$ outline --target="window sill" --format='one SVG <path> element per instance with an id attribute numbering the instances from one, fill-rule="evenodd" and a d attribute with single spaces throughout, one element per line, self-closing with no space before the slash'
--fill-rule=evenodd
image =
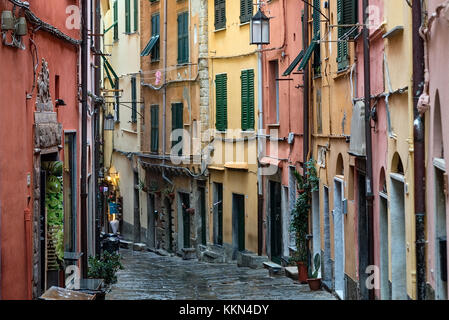
<path id="1" fill-rule="evenodd" d="M 218 29 L 216 29 L 214 31 L 214 33 L 219 32 L 226 30 L 226 27 Z"/>
<path id="2" fill-rule="evenodd" d="M 246 21 L 248 22 L 241 22 L 239 26 L 242 27 L 248 25 L 250 25 L 250 21 Z"/>
<path id="3" fill-rule="evenodd" d="M 275 123 L 273 124 L 267 124 L 267 127 L 278 127 L 279 129 L 280 125 L 279 123 Z"/>
<path id="4" fill-rule="evenodd" d="M 185 67 L 189 65 L 190 64 L 187 60 L 187 62 L 178 62 L 176 66 L 179 67 Z"/>
<path id="5" fill-rule="evenodd" d="M 342 77 L 348 74 L 350 70 L 350 67 L 349 66 L 344 69 L 337 71 L 337 72 L 333 77 L 334 80 Z"/>

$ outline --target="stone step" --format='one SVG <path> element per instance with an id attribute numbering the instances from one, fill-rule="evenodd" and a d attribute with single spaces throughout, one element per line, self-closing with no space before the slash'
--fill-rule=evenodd
<path id="1" fill-rule="evenodd" d="M 145 251 L 146 249 L 146 244 L 142 243 L 134 243 L 133 246 L 133 251 Z"/>
<path id="2" fill-rule="evenodd" d="M 238 252 L 237 257 L 237 265 L 240 267 L 248 267 L 252 269 L 260 269 L 264 268 L 263 263 L 268 261 L 268 257 L 264 256 L 258 256 L 257 254 L 250 252 Z"/>
<path id="3" fill-rule="evenodd" d="M 263 263 L 264 268 L 268 269 L 270 276 L 280 276 L 285 275 L 285 268 L 284 268 L 280 265 L 270 261 Z"/>
<path id="4" fill-rule="evenodd" d="M 155 251 L 155 253 L 161 256 L 169 256 L 169 253 L 163 249 L 159 249 Z"/>
<path id="5" fill-rule="evenodd" d="M 124 240 L 121 239 L 120 242 L 120 247 L 122 248 L 129 249 L 133 244 L 133 242 Z"/>
<path id="6" fill-rule="evenodd" d="M 286 267 L 285 270 L 286 276 L 294 280 L 298 280 L 298 268 L 295 266 L 291 267 Z"/>
<path id="7" fill-rule="evenodd" d="M 196 249 L 194 248 L 182 248 L 182 259 L 185 260 L 192 260 L 197 258 L 196 251 Z"/>

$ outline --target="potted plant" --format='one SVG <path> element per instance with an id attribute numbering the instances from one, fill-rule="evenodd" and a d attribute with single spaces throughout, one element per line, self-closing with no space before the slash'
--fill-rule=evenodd
<path id="1" fill-rule="evenodd" d="M 297 181 L 297 188 L 299 191 L 295 206 L 292 212 L 292 222 L 290 226 L 291 231 L 295 234 L 297 252 L 292 257 L 298 267 L 298 277 L 300 282 L 304 284 L 307 283 L 308 273 L 307 261 L 308 255 L 308 217 L 311 206 L 311 196 L 313 192 L 318 190 L 319 181 L 315 166 L 315 161 L 312 159 L 305 163 L 305 171 L 306 173 L 304 177 L 297 172 L 294 173 Z"/>
<path id="2" fill-rule="evenodd" d="M 123 265 L 121 263 L 121 256 L 116 253 L 110 253 L 105 250 L 101 256 L 97 257 L 90 256 L 88 259 L 89 266 L 88 267 L 88 278 L 103 279 L 106 286 L 110 286 L 112 284 L 117 282 L 116 272 L 121 269 L 123 269 Z"/>
<path id="3" fill-rule="evenodd" d="M 312 272 L 310 268 L 309 277 L 307 280 L 310 290 L 315 291 L 317 291 L 321 289 L 321 278 L 318 278 L 321 262 L 321 258 L 319 253 L 316 253 L 315 257 L 314 255 L 314 267 L 315 269 L 313 273 Z"/>

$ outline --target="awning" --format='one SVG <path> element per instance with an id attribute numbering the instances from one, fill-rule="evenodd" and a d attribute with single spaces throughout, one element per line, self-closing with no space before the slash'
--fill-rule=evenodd
<path id="1" fill-rule="evenodd" d="M 144 49 L 141 54 L 141 56 L 148 56 L 156 44 L 159 39 L 159 35 L 155 35 L 151 37 L 149 42 Z"/>
<path id="2" fill-rule="evenodd" d="M 260 161 L 261 165 L 266 166 L 272 165 L 278 167 L 282 166 L 281 165 L 281 160 L 272 158 L 270 157 L 263 157 Z"/>
<path id="3" fill-rule="evenodd" d="M 304 69 L 308 63 L 313 53 L 318 42 L 316 41 L 320 40 L 320 33 L 316 33 L 318 34 L 313 38 L 311 43 L 306 52 L 299 67 L 298 71 L 300 71 L 304 70 Z"/>
<path id="4" fill-rule="evenodd" d="M 111 85 L 111 87 L 115 88 L 115 82 L 114 84 L 110 72 L 114 76 L 115 80 L 119 79 L 116 73 L 113 69 L 109 62 L 105 57 L 106 56 L 102 55 L 101 56 L 104 61 L 104 66 L 109 80 Z"/>
<path id="5" fill-rule="evenodd" d="M 283 74 L 283 76 L 289 76 L 293 70 L 303 58 L 304 56 L 304 50 L 301 50 L 301 52 L 299 54 L 290 65 Z"/>

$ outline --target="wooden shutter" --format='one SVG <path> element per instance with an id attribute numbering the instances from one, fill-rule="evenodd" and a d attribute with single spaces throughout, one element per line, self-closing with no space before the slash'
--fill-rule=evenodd
<path id="1" fill-rule="evenodd" d="M 114 24 L 114 40 L 118 40 L 118 4 L 117 0 L 115 0 L 113 4 L 113 8 Z"/>
<path id="2" fill-rule="evenodd" d="M 136 78 L 134 75 L 131 79 L 131 87 L 132 103 L 132 107 L 131 122 L 137 122 L 137 95 Z"/>
<path id="3" fill-rule="evenodd" d="M 314 0 L 313 3 L 314 8 L 313 9 L 313 32 L 314 36 L 317 35 L 320 30 L 320 24 L 321 16 L 319 11 L 320 9 L 320 0 Z"/>
<path id="4" fill-rule="evenodd" d="M 156 105 L 151 107 L 151 151 L 154 152 L 158 152 L 159 131 L 159 125 L 158 127 L 159 121 L 159 107 Z"/>
<path id="5" fill-rule="evenodd" d="M 338 70 L 344 70 L 349 65 L 348 58 L 348 41 L 339 41 L 337 45 L 337 54 Z M 347 23 L 344 18 L 344 9 L 348 2 L 354 2 L 351 0 L 337 0 L 337 22 L 340 26 Z M 338 39 L 340 40 L 347 31 L 347 28 L 338 27 Z"/>
<path id="6" fill-rule="evenodd" d="M 216 126 L 217 130 L 221 131 L 225 131 L 227 128 L 227 74 L 221 74 L 216 76 Z"/>
<path id="7" fill-rule="evenodd" d="M 255 116 L 254 115 L 254 69 L 253 71 L 252 69 L 247 71 L 248 77 L 248 121 L 247 128 L 250 129 L 254 129 Z"/>
<path id="8" fill-rule="evenodd" d="M 125 0 L 125 31 L 126 33 L 130 33 L 131 31 L 131 24 L 130 7 L 130 0 Z"/>
<path id="9" fill-rule="evenodd" d="M 138 16 L 139 2 L 138 0 L 134 0 L 134 31 L 138 32 Z"/>
<path id="10" fill-rule="evenodd" d="M 242 119 L 241 117 L 242 130 L 245 131 L 250 129 L 254 129 L 254 122 L 255 118 L 254 113 L 254 70 L 246 70 L 242 71 L 241 78 L 241 100 Z"/>
<path id="11" fill-rule="evenodd" d="M 224 0 L 214 0 L 215 21 L 215 29 L 221 29 L 226 27 L 226 1 Z"/>
<path id="12" fill-rule="evenodd" d="M 249 22 L 251 20 L 253 11 L 253 5 L 252 0 L 240 0 L 240 22 L 243 23 Z"/>
<path id="13" fill-rule="evenodd" d="M 151 35 L 153 36 L 160 35 L 160 17 L 159 12 L 151 17 L 151 26 L 152 24 Z M 151 61 L 155 61 L 159 60 L 160 56 L 160 40 L 158 40 L 156 44 L 154 46 L 151 52 Z"/>
<path id="14" fill-rule="evenodd" d="M 188 62 L 189 57 L 188 50 L 188 13 L 183 13 L 179 15 L 178 16 L 178 63 L 183 63 Z"/>

